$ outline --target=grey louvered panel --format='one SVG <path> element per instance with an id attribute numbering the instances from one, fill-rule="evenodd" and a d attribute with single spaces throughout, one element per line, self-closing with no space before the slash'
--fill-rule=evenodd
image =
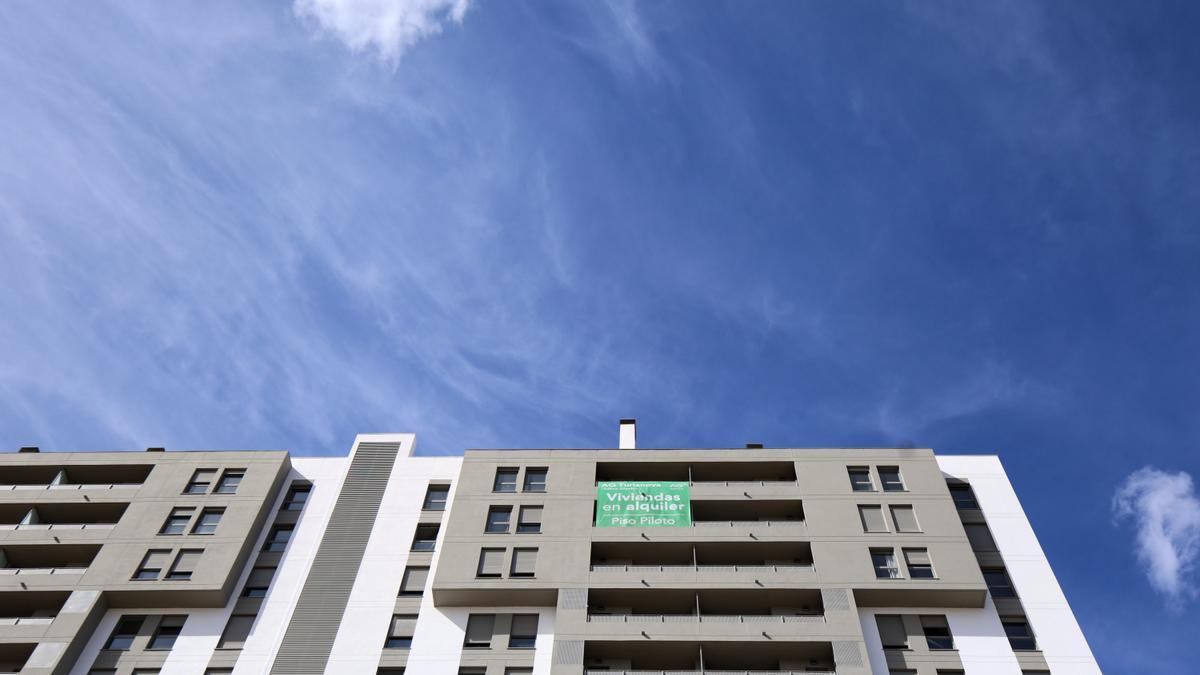
<path id="1" fill-rule="evenodd" d="M 558 609 L 563 610 L 581 610 L 586 609 L 587 603 L 587 589 L 581 588 L 560 588 L 558 598 Z"/>
<path id="2" fill-rule="evenodd" d="M 840 667 L 863 667 L 862 653 L 858 642 L 846 641 L 834 641 L 832 644 L 832 649 L 836 665 Z"/>
<path id="3" fill-rule="evenodd" d="M 271 670 L 272 675 L 306 675 L 324 672 L 393 466 L 399 449 L 399 444 L 361 443 L 357 449 L 279 649 Z"/>
<path id="4" fill-rule="evenodd" d="M 554 644 L 553 653 L 553 660 L 555 664 L 564 665 L 583 664 L 584 646 L 583 641 L 575 640 L 556 640 Z"/>
<path id="5" fill-rule="evenodd" d="M 821 589 L 823 605 L 826 612 L 850 611 L 849 595 L 846 589 L 837 588 Z"/>

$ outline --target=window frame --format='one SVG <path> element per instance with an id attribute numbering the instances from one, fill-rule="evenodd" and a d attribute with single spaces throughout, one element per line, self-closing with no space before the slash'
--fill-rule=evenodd
<path id="1" fill-rule="evenodd" d="M 1008 641 L 1012 650 L 1024 652 L 1033 651 L 1038 651 L 1037 641 L 1027 617 L 1013 616 L 1000 616 L 1001 623 Z M 1024 626 L 1024 635 L 1013 635 L 1009 630 L 1010 626 Z M 1016 640 L 1027 640 L 1029 646 L 1017 646 Z"/>
<path id="2" fill-rule="evenodd" d="M 542 530 L 542 516 L 544 509 L 544 505 L 520 505 L 517 516 L 515 533 L 520 534 L 541 534 Z M 526 521 L 526 514 L 536 511 L 538 515 L 536 521 Z"/>
<path id="3" fill-rule="evenodd" d="M 1010 575 L 1008 575 L 1005 567 L 986 567 L 981 570 L 989 592 L 994 599 L 1001 598 L 1017 598 L 1018 596 Z M 1004 584 L 993 586 L 989 581 L 989 575 L 996 575 L 997 573 L 1003 577 Z M 995 589 L 1006 589 L 1008 593 L 997 594 Z"/>
<path id="4" fill-rule="evenodd" d="M 302 511 L 311 495 L 313 487 L 311 483 L 304 483 L 296 482 L 291 485 L 286 494 L 283 502 L 280 508 L 281 511 Z M 297 502 L 296 497 L 301 494 L 305 496 Z"/>
<path id="5" fill-rule="evenodd" d="M 510 627 L 508 645 L 509 649 L 527 650 L 536 648 L 537 633 L 540 621 L 540 614 L 535 614 L 524 613 L 522 614 L 512 614 L 510 621 Z M 519 635 L 515 632 L 518 618 L 528 619 L 532 616 L 533 624 L 533 631 L 532 635 L 525 633 Z"/>
<path id="6" fill-rule="evenodd" d="M 236 494 L 239 486 L 246 474 L 246 468 L 230 468 L 221 472 L 220 478 L 216 482 L 212 494 Z M 232 480 L 232 489 L 227 489 L 230 480 Z"/>
<path id="7" fill-rule="evenodd" d="M 536 578 L 536 567 L 538 556 L 538 547 L 517 547 L 513 549 L 511 559 L 509 565 L 509 578 L 528 579 Z M 517 572 L 517 565 L 522 553 L 528 553 L 532 554 L 533 560 L 533 570 L 528 572 Z"/>
<path id="8" fill-rule="evenodd" d="M 900 466 L 887 465 L 889 466 L 877 466 L 876 468 L 879 478 L 880 487 L 883 492 L 908 492 L 907 487 L 902 474 Z M 896 478 L 895 483 L 890 483 L 885 477 L 885 471 L 889 474 L 894 473 Z"/>
<path id="9" fill-rule="evenodd" d="M 451 488 L 451 484 L 441 483 L 429 483 L 426 492 L 422 505 L 422 511 L 440 512 L 444 512 L 449 502 L 449 495 Z M 434 493 L 439 493 L 444 491 L 444 496 L 439 500 L 433 499 Z M 436 506 L 440 503 L 440 507 Z"/>
<path id="10" fill-rule="evenodd" d="M 206 507 L 201 509 L 192 526 L 189 534 L 200 536 L 215 536 L 216 533 L 226 511 L 226 507 Z M 211 531 L 201 531 L 202 527 L 207 528 L 208 524 L 204 520 L 215 515 L 217 519 L 211 525 Z"/>
<path id="11" fill-rule="evenodd" d="M 164 615 L 160 620 L 154 631 L 146 648 L 147 651 L 169 651 L 173 649 L 176 641 L 181 634 L 187 619 L 187 615 Z M 175 633 L 172 635 L 169 634 L 165 636 L 169 640 L 169 644 L 165 646 L 156 646 L 159 640 L 164 637 L 163 633 L 163 628 L 174 629 Z M 172 625 L 164 625 L 170 620 Z M 179 625 L 173 625 L 177 619 Z"/>
<path id="12" fill-rule="evenodd" d="M 190 581 L 195 571 L 195 567 L 182 571 L 178 570 L 180 563 L 184 561 L 187 557 L 194 554 L 198 560 L 203 555 L 204 549 L 194 549 L 184 548 L 175 553 L 175 557 L 167 571 L 163 579 L 169 581 Z"/>
<path id="13" fill-rule="evenodd" d="M 495 623 L 496 615 L 489 613 L 470 613 L 465 627 L 464 634 L 463 649 L 470 649 L 474 650 L 491 648 L 491 644 L 495 637 Z M 472 640 L 472 621 L 487 621 L 488 635 L 488 640 L 484 642 Z"/>
<path id="14" fill-rule="evenodd" d="M 549 467 L 537 466 L 539 467 L 525 467 L 522 479 L 522 493 L 528 493 L 543 494 L 547 491 Z M 531 473 L 540 473 L 541 479 L 539 483 L 531 482 L 530 477 Z M 540 489 L 536 488 L 540 484 Z"/>
<path id="15" fill-rule="evenodd" d="M 907 547 L 902 549 L 902 555 L 908 576 L 909 580 L 930 579 L 937 579 L 936 570 L 932 563 L 932 558 L 929 553 L 928 548 L 924 547 Z M 917 562 L 915 563 L 910 560 L 910 556 L 917 556 L 922 554 L 928 562 L 924 563 Z M 913 571 L 919 569 L 919 573 Z M 925 574 L 927 569 L 928 575 Z"/>
<path id="16" fill-rule="evenodd" d="M 143 557 L 135 571 L 131 581 L 158 581 L 162 576 L 171 553 L 171 549 L 149 549 Z M 148 566 L 156 557 L 162 557 L 164 562 L 160 566 L 154 567 Z M 155 576 L 143 576 L 148 572 L 153 572 Z"/>
<path id="17" fill-rule="evenodd" d="M 197 507 L 193 506 L 172 507 L 158 534 L 160 536 L 182 536 L 187 533 L 189 526 L 197 511 Z M 173 527 L 173 522 L 180 525 L 177 531 L 167 531 Z"/>
<path id="18" fill-rule="evenodd" d="M 847 466 L 847 475 L 853 492 L 879 492 L 869 466 L 859 466 Z M 865 488 L 861 484 L 855 481 L 855 476 L 865 474 L 866 478 Z"/>
<path id="19" fill-rule="evenodd" d="M 209 493 L 218 475 L 218 468 L 198 468 L 193 471 L 192 475 L 181 494 L 188 495 L 204 495 Z M 201 479 L 201 474 L 209 474 L 209 478 L 206 480 Z"/>
<path id="20" fill-rule="evenodd" d="M 433 524 L 424 523 L 416 525 L 412 542 L 409 550 L 412 552 L 432 552 L 436 550 L 436 543 L 440 533 L 440 524 Z M 432 537 L 422 537 L 423 532 L 427 534 L 432 529 Z M 424 546 L 425 542 L 428 542 L 428 546 Z"/>
<path id="21" fill-rule="evenodd" d="M 286 550 L 294 534 L 295 528 L 294 524 L 283 523 L 272 525 L 261 549 L 262 552 L 282 552 Z M 286 538 L 282 542 L 278 541 L 277 535 L 282 532 L 287 532 Z"/>
<path id="22" fill-rule="evenodd" d="M 876 547 L 871 547 L 870 552 L 872 567 L 875 573 L 875 579 L 903 579 L 904 577 L 894 548 Z M 884 567 L 880 565 L 876 559 L 877 556 L 887 556 L 891 560 L 891 565 Z M 880 571 L 885 569 L 890 571 L 894 570 L 894 574 L 886 576 L 881 575 Z"/>
<path id="23" fill-rule="evenodd" d="M 512 517 L 513 507 L 510 505 L 490 505 L 486 515 L 484 534 L 510 534 L 512 527 Z M 500 525 L 494 517 L 504 515 L 503 525 L 503 529 L 500 529 Z"/>
<path id="24" fill-rule="evenodd" d="M 953 635 L 948 623 L 947 617 L 943 615 L 920 615 L 919 619 L 922 631 L 926 639 L 927 648 L 931 651 L 951 651 L 955 650 Z M 931 635 L 930 630 L 931 628 L 941 631 L 944 627 L 945 635 L 936 634 Z M 941 622 L 945 626 L 931 626 L 930 623 Z M 944 639 L 949 646 L 940 646 L 942 642 L 934 643 Z"/>
<path id="25" fill-rule="evenodd" d="M 411 649 L 415 632 L 415 626 L 418 618 L 418 614 L 393 614 L 391 620 L 391 624 L 389 628 L 389 632 L 385 639 L 384 649 Z M 396 625 L 398 621 L 410 621 L 412 625 L 410 632 L 412 634 L 405 635 L 397 634 L 396 629 Z"/>
<path id="26" fill-rule="evenodd" d="M 411 565 L 405 567 L 402 577 L 398 597 L 422 597 L 429 580 L 430 566 L 424 565 Z M 414 590 L 408 587 L 413 574 L 417 572 L 422 572 L 425 578 L 418 589 Z"/>
<path id="27" fill-rule="evenodd" d="M 118 619 L 103 647 L 104 650 L 115 651 L 130 651 L 133 643 L 139 635 L 141 630 L 144 626 L 147 615 L 121 615 Z M 129 633 L 120 633 L 122 627 L 128 622 L 136 622 L 136 627 Z M 116 639 L 125 637 L 128 636 L 128 646 L 120 647 L 114 647 L 113 644 Z"/>
<path id="28" fill-rule="evenodd" d="M 505 467 L 497 467 L 495 472 L 492 489 L 492 493 L 503 494 L 512 494 L 517 493 L 520 471 L 519 467 Z M 504 489 L 510 484 L 507 480 L 502 481 L 502 477 L 506 478 L 511 477 L 511 489 Z"/>

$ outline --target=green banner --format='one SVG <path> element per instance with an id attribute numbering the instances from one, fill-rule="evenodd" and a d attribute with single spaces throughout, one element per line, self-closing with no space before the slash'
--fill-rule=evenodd
<path id="1" fill-rule="evenodd" d="M 688 482 L 642 481 L 599 482 L 597 492 L 596 527 L 690 527 L 692 523 L 690 512 L 690 491 Z"/>

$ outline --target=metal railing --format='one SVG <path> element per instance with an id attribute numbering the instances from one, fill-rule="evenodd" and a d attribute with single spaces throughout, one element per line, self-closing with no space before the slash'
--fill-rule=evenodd
<path id="1" fill-rule="evenodd" d="M 712 669 L 698 670 L 599 670 L 585 669 L 585 675 L 836 675 L 836 671 L 788 670 L 716 670 Z"/>
<path id="2" fill-rule="evenodd" d="M 704 614 L 697 615 L 669 614 L 589 614 L 586 621 L 597 623 L 633 623 L 637 624 L 658 623 L 719 623 L 723 624 L 738 623 L 767 624 L 825 624 L 824 615 L 726 615 Z"/>
<path id="3" fill-rule="evenodd" d="M 0 617 L 0 626 L 22 626 L 45 625 L 50 625 L 53 621 L 55 617 Z"/>
<path id="4" fill-rule="evenodd" d="M 86 572 L 87 567 L 55 567 L 37 568 L 28 567 L 24 568 L 0 568 L 0 575 L 48 575 L 55 574 L 59 575 L 70 574 L 82 574 Z"/>
<path id="5" fill-rule="evenodd" d="M 814 572 L 813 564 L 712 565 L 637 565 L 615 564 L 591 564 L 592 572 L 730 572 Z"/>
<path id="6" fill-rule="evenodd" d="M 27 490 L 100 490 L 123 489 L 134 489 L 142 487 L 142 483 L 107 483 L 104 484 L 0 484 L 0 491 L 10 490 L 14 491 Z"/>
<path id="7" fill-rule="evenodd" d="M 0 531 L 29 530 L 104 530 L 113 529 L 117 523 L 72 523 L 50 524 L 39 523 L 41 524 L 0 524 Z"/>
<path id="8" fill-rule="evenodd" d="M 744 527 L 765 526 L 769 527 L 804 526 L 806 521 L 800 519 L 778 519 L 774 520 L 732 520 L 728 521 L 722 520 L 717 521 L 699 520 L 692 520 L 693 527 Z"/>

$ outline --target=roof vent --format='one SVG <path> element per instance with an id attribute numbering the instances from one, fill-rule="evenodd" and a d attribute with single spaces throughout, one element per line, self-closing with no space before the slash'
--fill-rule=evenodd
<path id="1" fill-rule="evenodd" d="M 621 419 L 619 425 L 619 449 L 636 449 L 636 419 Z"/>
<path id="2" fill-rule="evenodd" d="M 35 446 L 24 446 L 19 448 L 18 453 L 36 453 L 40 452 L 39 447 Z"/>
<path id="3" fill-rule="evenodd" d="M 163 447 L 149 447 L 145 449 L 148 452 L 165 452 L 165 448 Z"/>
<path id="4" fill-rule="evenodd" d="M 745 443 L 745 447 L 749 449 L 762 449 L 764 444 L 760 443 Z"/>

